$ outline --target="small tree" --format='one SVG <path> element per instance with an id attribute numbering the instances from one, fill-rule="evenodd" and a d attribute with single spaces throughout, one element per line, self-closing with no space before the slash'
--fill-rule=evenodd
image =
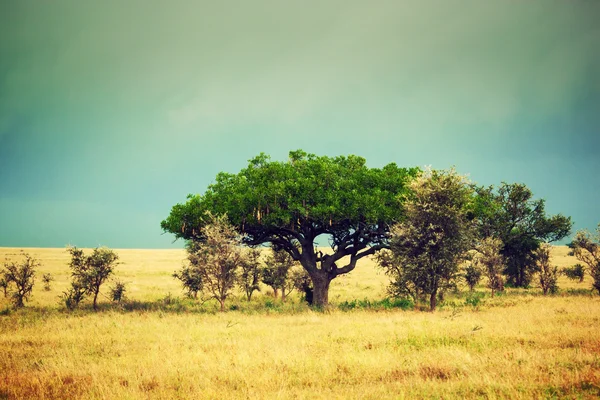
<path id="1" fill-rule="evenodd" d="M 265 261 L 265 266 L 262 271 L 262 282 L 273 288 L 275 298 L 277 298 L 278 292 L 280 289 L 282 293 L 282 301 L 285 302 L 286 298 L 295 287 L 294 282 L 289 273 L 293 266 L 298 265 L 288 253 L 282 250 L 277 250 L 272 247 L 272 251 Z"/>
<path id="2" fill-rule="evenodd" d="M 121 303 L 125 298 L 125 294 L 127 290 L 125 282 L 119 280 L 115 280 L 114 285 L 110 287 L 110 296 L 112 301 L 117 303 Z"/>
<path id="3" fill-rule="evenodd" d="M 580 283 L 583 282 L 585 275 L 585 269 L 583 265 L 578 263 L 570 267 L 564 267 L 562 271 L 563 274 L 568 278 L 572 280 L 577 281 Z"/>
<path id="4" fill-rule="evenodd" d="M 49 273 L 43 274 L 42 279 L 42 280 L 44 284 L 44 290 L 46 291 L 50 291 L 51 289 L 51 283 L 54 279 L 54 278 L 51 273 Z"/>
<path id="5" fill-rule="evenodd" d="M 225 301 L 229 296 L 236 282 L 236 271 L 243 259 L 240 235 L 229 222 L 226 215 L 217 216 L 207 212 L 208 223 L 201 228 L 202 241 L 192 241 L 188 243 L 187 249 L 189 262 L 201 279 L 204 292 L 219 302 L 221 311 L 225 311 Z"/>
<path id="6" fill-rule="evenodd" d="M 473 292 L 474 288 L 479 282 L 482 276 L 482 272 L 477 266 L 471 263 L 465 268 L 464 278 L 466 282 L 469 287 L 470 292 Z"/>
<path id="7" fill-rule="evenodd" d="M 503 244 L 501 240 L 496 238 L 487 237 L 478 244 L 477 248 L 477 252 L 474 256 L 474 263 L 482 268 L 483 272 L 488 281 L 487 285 L 491 290 L 491 297 L 494 297 L 495 291 L 502 291 L 504 287 L 504 281 L 501 275 L 504 265 L 504 257 L 500 254 Z"/>
<path id="8" fill-rule="evenodd" d="M 21 253 L 21 255 L 24 259 L 20 262 L 7 260 L 4 265 L 5 270 L 3 275 L 6 281 L 6 285 L 14 306 L 18 308 L 24 307 L 24 302 L 30 298 L 34 284 L 36 269 L 42 264 L 33 257 L 26 253 Z"/>
<path id="9" fill-rule="evenodd" d="M 587 271 L 591 276 L 593 280 L 593 289 L 600 293 L 600 225 L 599 223 L 594 236 L 588 230 L 578 231 L 575 238 L 570 245 L 573 250 L 572 254 L 580 261 L 584 263 L 587 267 Z"/>
<path id="10" fill-rule="evenodd" d="M 536 261 L 539 271 L 539 281 L 544 295 L 557 293 L 558 289 L 557 281 L 558 279 L 558 267 L 554 266 L 554 267 L 550 264 L 551 257 L 550 253 L 551 249 L 550 245 L 546 244 L 542 244 L 535 252 Z"/>
<path id="11" fill-rule="evenodd" d="M 254 291 L 259 291 L 260 273 L 261 272 L 260 263 L 261 251 L 258 249 L 248 249 L 248 252 L 244 256 L 240 264 L 241 270 L 238 279 L 239 286 L 245 293 L 248 301 L 250 301 Z"/>
<path id="12" fill-rule="evenodd" d="M 187 296 L 194 299 L 197 299 L 198 293 L 202 291 L 203 286 L 201 276 L 197 269 L 192 266 L 184 266 L 178 271 L 174 272 L 173 277 L 181 281 L 183 287 L 186 292 Z"/>
<path id="13" fill-rule="evenodd" d="M 474 226 L 469 219 L 469 209 L 473 192 L 466 178 L 458 174 L 453 170 L 447 171 L 427 170 L 416 178 L 410 185 L 413 193 L 405 203 L 405 220 L 392 227 L 390 243 L 394 258 L 392 264 L 397 274 L 392 276 L 392 284 L 397 286 L 409 283 L 418 292 L 429 296 L 429 304 L 431 312 L 436 309 L 438 295 L 452 286 L 458 275 L 460 263 L 467 259 L 467 252 L 473 245 Z"/>
<path id="14" fill-rule="evenodd" d="M 82 290 L 87 295 L 93 295 L 93 308 L 97 311 L 97 300 L 100 290 L 101 285 L 113 274 L 118 259 L 118 255 L 108 248 L 95 248 L 90 256 L 85 256 L 84 251 L 75 247 L 70 247 L 66 250 L 71 254 L 72 258 L 70 264 L 73 281 L 73 290 Z"/>

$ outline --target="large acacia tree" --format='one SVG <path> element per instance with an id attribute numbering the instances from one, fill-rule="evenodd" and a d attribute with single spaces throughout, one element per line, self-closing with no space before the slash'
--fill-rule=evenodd
<path id="1" fill-rule="evenodd" d="M 400 168 L 395 164 L 389 164 L 380 169 L 367 167 L 365 159 L 354 155 L 334 157 L 318 156 L 298 150 L 290 152 L 288 162 L 271 161 L 269 156 L 262 154 L 250 160 L 249 165 L 236 174 L 221 172 L 203 195 L 188 195 L 187 203 L 174 205 L 170 214 L 161 224 L 162 230 L 172 233 L 178 238 L 195 241 L 203 241 L 202 228 L 206 223 L 207 210 L 215 214 L 226 214 L 231 222 L 245 235 L 243 243 L 253 246 L 269 243 L 276 249 L 284 250 L 308 272 L 314 285 L 314 305 L 325 307 L 328 303 L 328 291 L 331 280 L 354 269 L 358 260 L 387 247 L 389 227 L 403 217 L 402 199 L 407 190 L 407 184 L 418 172 L 417 168 Z M 316 243 L 323 243 L 326 237 L 331 247 L 331 252 L 321 252 Z"/>

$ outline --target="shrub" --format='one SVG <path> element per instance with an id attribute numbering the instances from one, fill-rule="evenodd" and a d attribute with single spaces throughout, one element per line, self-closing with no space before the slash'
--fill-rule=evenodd
<path id="1" fill-rule="evenodd" d="M 536 263 L 539 269 L 539 281 L 544 295 L 557 293 L 558 289 L 557 281 L 558 279 L 558 268 L 555 266 L 551 266 L 550 261 L 550 245 L 546 244 L 542 244 L 535 252 L 536 259 Z"/>
<path id="2" fill-rule="evenodd" d="M 61 294 L 61 299 L 67 309 L 72 310 L 78 307 L 79 303 L 85 298 L 85 289 L 73 281 L 70 288 L 66 291 Z"/>
<path id="3" fill-rule="evenodd" d="M 126 283 L 123 283 L 125 282 L 119 280 L 115 280 L 113 285 L 110 289 L 110 296 L 112 301 L 117 303 L 121 303 L 125 298 L 126 288 Z"/>
<path id="4" fill-rule="evenodd" d="M 54 278 L 51 273 L 49 273 L 43 274 L 42 279 L 42 280 L 44 284 L 44 290 L 46 291 L 50 291 L 51 289 L 50 283 L 54 280 Z"/>
<path id="5" fill-rule="evenodd" d="M 568 278 L 572 280 L 577 281 L 580 283 L 583 282 L 585 274 L 585 269 L 583 265 L 581 264 L 576 264 L 570 267 L 566 267 L 562 269 L 562 273 Z"/>
<path id="6" fill-rule="evenodd" d="M 469 291 L 472 292 L 477 284 L 478 284 L 482 276 L 482 271 L 473 264 L 472 263 L 465 269 L 464 278 L 466 282 L 469 287 Z"/>
<path id="7" fill-rule="evenodd" d="M 24 302 L 30 299 L 35 279 L 35 271 L 41 264 L 33 257 L 26 253 L 21 253 L 21 255 L 24 259 L 20 262 L 14 261 L 9 261 L 5 262 L 3 275 L 6 282 L 6 286 L 5 293 L 10 295 L 12 301 L 15 308 L 20 308 L 24 306 Z"/>

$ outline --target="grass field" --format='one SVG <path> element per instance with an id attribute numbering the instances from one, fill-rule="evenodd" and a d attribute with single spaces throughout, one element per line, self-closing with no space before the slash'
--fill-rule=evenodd
<path id="1" fill-rule="evenodd" d="M 590 280 L 578 284 L 561 278 L 559 295 L 542 297 L 538 288 L 511 290 L 492 300 L 483 286 L 476 290 L 482 294 L 469 297 L 465 293 L 449 296 L 436 313 L 376 307 L 344 311 L 335 305 L 357 299 L 379 300 L 385 297 L 386 277 L 368 260 L 358 266 L 356 271 L 332 281 L 330 299 L 334 306 L 326 312 L 311 311 L 294 296 L 286 306 L 272 299 L 265 288 L 249 305 L 238 296 L 227 304 L 236 310 L 219 314 L 211 301 L 201 306 L 183 297 L 178 282 L 170 276 L 186 256 L 182 250 L 117 250 L 123 263 L 117 267 L 117 276 L 128 283 L 128 304 L 116 307 L 103 298 L 99 312 L 92 312 L 88 304 L 73 313 L 64 310 L 57 297 L 68 285 L 68 255 L 64 249 L 26 249 L 42 261 L 32 299 L 24 310 L 8 311 L 8 302 L 0 300 L 0 359 L 0 398 L 134 398 L 521 398 L 596 398 L 600 396 L 600 296 L 589 295 Z M 576 263 L 564 247 L 553 248 L 554 264 L 564 267 Z M 56 279 L 51 291 L 43 291 L 40 276 L 50 271 Z M 18 249 L 0 249 L 0 259 L 18 254 Z"/>

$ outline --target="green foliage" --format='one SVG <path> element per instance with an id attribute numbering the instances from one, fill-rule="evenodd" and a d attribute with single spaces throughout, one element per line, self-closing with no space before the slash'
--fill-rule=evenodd
<path id="1" fill-rule="evenodd" d="M 261 273 L 263 283 L 273 288 L 275 298 L 277 298 L 280 289 L 284 303 L 287 296 L 296 286 L 294 283 L 294 279 L 290 273 L 291 269 L 298 264 L 288 253 L 282 250 L 278 250 L 272 247 L 271 250 L 271 254 L 266 258 L 265 263 Z"/>
<path id="2" fill-rule="evenodd" d="M 248 301 L 251 301 L 251 298 L 254 291 L 260 291 L 259 281 L 260 282 L 261 267 L 260 269 L 261 261 L 260 263 L 261 251 L 258 249 L 248 249 L 247 254 L 245 254 L 240 264 L 240 272 L 238 276 L 238 282 L 240 287 L 246 295 Z"/>
<path id="3" fill-rule="evenodd" d="M 63 292 L 60 298 L 63 303 L 68 310 L 74 310 L 79 306 L 80 302 L 84 300 L 86 294 L 86 290 L 77 282 L 71 282 L 71 285 L 68 290 Z"/>
<path id="4" fill-rule="evenodd" d="M 203 287 L 201 274 L 198 271 L 198 269 L 191 266 L 184 265 L 179 271 L 175 271 L 172 276 L 177 279 L 180 280 L 185 291 L 187 296 L 194 299 L 197 299 L 198 293 L 201 292 Z"/>
<path id="5" fill-rule="evenodd" d="M 558 287 L 557 283 L 559 274 L 558 271 L 558 267 L 553 267 L 550 262 L 551 258 L 550 253 L 551 247 L 547 244 L 543 244 L 534 252 L 539 272 L 539 282 L 544 295 L 550 294 L 554 294 L 558 291 Z"/>
<path id="6" fill-rule="evenodd" d="M 504 266 L 505 260 L 500 252 L 502 248 L 502 241 L 499 239 L 490 237 L 486 237 L 476 245 L 476 253 L 473 257 L 473 262 L 482 269 L 484 275 L 487 279 L 487 285 L 491 290 L 491 297 L 494 297 L 496 291 L 500 292 L 504 290 L 504 280 L 501 275 Z"/>
<path id="7" fill-rule="evenodd" d="M 390 225 L 403 217 L 401 196 L 406 193 L 406 183 L 417 173 L 418 169 L 402 169 L 391 163 L 380 169 L 367 167 L 365 159 L 353 155 L 336 157 L 316 156 L 299 150 L 290 152 L 288 162 L 272 162 L 267 155 L 261 154 L 250 161 L 248 166 L 236 174 L 219 173 L 214 182 L 203 195 L 189 195 L 186 203 L 175 205 L 166 219 L 161 222 L 162 229 L 186 240 L 205 241 L 202 228 L 207 224 L 206 210 L 216 215 L 227 214 L 231 223 L 244 234 L 244 242 L 252 246 L 269 243 L 286 252 L 308 272 L 315 286 L 316 303 L 322 306 L 327 305 L 329 282 L 337 276 L 352 271 L 360 258 L 370 255 L 387 246 L 387 236 Z M 322 235 L 329 238 L 334 254 L 320 254 L 313 243 Z M 346 256 L 350 256 L 348 264 L 339 267 L 336 263 Z"/>
<path id="8" fill-rule="evenodd" d="M 475 188 L 478 194 L 473 207 L 473 216 L 478 219 L 481 237 L 496 237 L 502 241 L 502 247 L 500 251 L 506 262 L 504 272 L 507 276 L 509 284 L 516 287 L 526 287 L 530 284 L 533 274 L 538 271 L 534 253 L 539 247 L 542 242 L 552 242 L 566 237 L 570 232 L 572 225 L 571 218 L 559 214 L 552 216 L 546 216 L 544 199 L 534 200 L 532 191 L 524 184 L 512 184 L 502 183 L 496 192 L 492 186 L 486 188 L 482 187 Z"/>
<path id="9" fill-rule="evenodd" d="M 578 260 L 584 263 L 593 281 L 592 285 L 593 289 L 600 293 L 600 224 L 599 224 L 594 235 L 585 230 L 581 231 L 578 231 L 570 246 L 573 248 L 573 253 Z"/>
<path id="10" fill-rule="evenodd" d="M 219 302 L 221 311 L 225 311 L 225 300 L 229 297 L 237 279 L 236 272 L 239 266 L 245 262 L 243 251 L 241 247 L 241 236 L 233 226 L 229 223 L 227 215 L 217 215 L 207 212 L 206 216 L 208 223 L 202 226 L 199 233 L 204 238 L 202 241 L 194 240 L 188 243 L 187 249 L 190 266 L 202 284 L 202 291 Z"/>
<path id="11" fill-rule="evenodd" d="M 465 299 L 465 304 L 466 306 L 470 306 L 475 308 L 479 307 L 482 303 L 483 301 L 484 293 L 478 292 L 471 292 Z"/>
<path id="12" fill-rule="evenodd" d="M 19 308 L 24 307 L 24 302 L 29 300 L 34 285 L 36 269 L 41 265 L 38 260 L 26 253 L 21 252 L 22 262 L 7 260 L 4 264 L 4 269 L 2 278 L 5 282 L 3 283 L 5 294 L 11 297 L 12 302 L 15 308 Z"/>
<path id="13" fill-rule="evenodd" d="M 110 287 L 110 297 L 113 302 L 120 303 L 124 300 L 125 300 L 125 294 L 127 290 L 126 283 L 122 281 L 118 280 L 115 280 L 113 286 Z"/>
<path id="14" fill-rule="evenodd" d="M 460 263 L 467 259 L 467 252 L 473 245 L 474 227 L 469 217 L 473 191 L 465 178 L 457 174 L 454 170 L 446 171 L 428 170 L 411 183 L 412 195 L 405 203 L 405 219 L 391 229 L 391 245 L 392 255 L 381 264 L 392 278 L 392 289 L 399 294 L 408 294 L 416 300 L 422 295 L 429 296 L 430 309 L 435 310 L 438 295 L 448 289 L 452 288 L 458 275 Z"/>
<path id="15" fill-rule="evenodd" d="M 562 273 L 568 278 L 574 281 L 578 281 L 579 283 L 583 282 L 585 275 L 585 267 L 581 264 L 578 263 L 570 267 L 565 267 L 562 269 Z"/>
<path id="16" fill-rule="evenodd" d="M 72 306 L 76 307 L 83 298 L 82 296 L 93 295 L 93 306 L 96 311 L 97 307 L 97 299 L 102 285 L 113 273 L 119 256 L 112 250 L 104 247 L 93 249 L 92 254 L 87 257 L 82 250 L 75 247 L 68 247 L 67 250 L 71 255 L 71 260 L 69 266 L 71 270 L 72 282 L 71 288 L 64 295 L 65 303 L 69 298 Z"/>
<path id="17" fill-rule="evenodd" d="M 396 309 L 406 310 L 414 308 L 414 304 L 411 300 L 404 298 L 387 298 L 377 301 L 372 301 L 368 299 L 347 301 L 341 302 L 338 306 L 339 310 L 347 311 L 355 309 L 387 310 Z"/>
<path id="18" fill-rule="evenodd" d="M 465 269 L 464 277 L 465 281 L 469 287 L 470 292 L 473 292 L 474 288 L 479 282 L 482 276 L 482 272 L 477 266 L 472 263 L 470 263 Z"/>

